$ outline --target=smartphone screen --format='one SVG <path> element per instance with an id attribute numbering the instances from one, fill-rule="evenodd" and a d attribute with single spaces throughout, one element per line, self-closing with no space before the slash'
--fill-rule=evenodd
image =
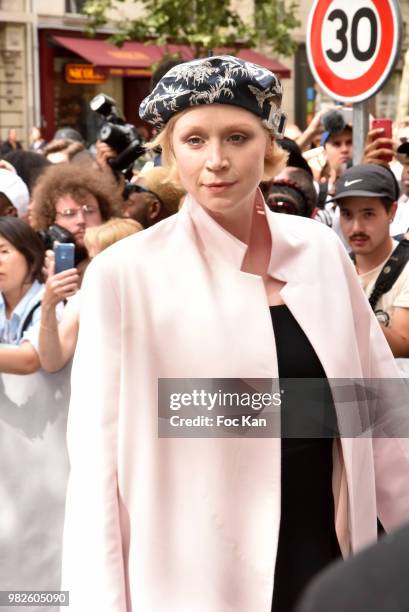
<path id="1" fill-rule="evenodd" d="M 75 245 L 72 243 L 60 243 L 55 245 L 54 249 L 55 257 L 55 274 L 75 267 L 74 265 Z"/>

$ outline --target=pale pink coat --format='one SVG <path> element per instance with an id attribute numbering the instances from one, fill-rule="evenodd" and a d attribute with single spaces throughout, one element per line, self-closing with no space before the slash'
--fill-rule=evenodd
<path id="1" fill-rule="evenodd" d="M 280 517 L 280 439 L 158 439 L 157 378 L 162 377 L 270 378 L 278 376 L 274 336 L 262 278 L 240 270 L 247 246 L 226 232 L 189 198 L 180 213 L 145 231 L 122 241 L 98 256 L 87 273 L 83 292 L 80 332 L 73 373 L 68 438 L 72 470 L 68 489 L 63 562 L 63 588 L 70 589 L 70 612 L 270 612 Z M 310 340 L 329 378 L 397 376 L 394 360 L 359 285 L 352 264 L 335 234 L 318 222 L 266 211 L 273 244 L 268 274 L 286 283 L 280 294 Z M 409 440 L 344 439 L 334 443 L 334 492 L 337 533 L 344 555 L 375 540 L 377 510 L 387 530 L 409 520 Z"/>

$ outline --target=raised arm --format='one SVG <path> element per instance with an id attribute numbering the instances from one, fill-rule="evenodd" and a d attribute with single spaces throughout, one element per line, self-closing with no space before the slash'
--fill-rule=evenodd
<path id="1" fill-rule="evenodd" d="M 76 307 L 72 307 L 68 304 L 65 309 L 60 324 L 57 319 L 56 308 L 59 303 L 74 295 L 78 289 L 79 283 L 79 274 L 75 268 L 54 275 L 54 261 L 50 253 L 48 255 L 48 276 L 42 301 L 41 318 L 38 341 L 38 348 L 41 365 L 47 372 L 55 372 L 63 368 L 73 355 L 76 343 L 78 330 L 78 313 Z"/>

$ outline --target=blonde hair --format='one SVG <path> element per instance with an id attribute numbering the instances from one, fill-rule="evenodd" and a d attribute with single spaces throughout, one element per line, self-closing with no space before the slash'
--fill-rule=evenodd
<path id="1" fill-rule="evenodd" d="M 160 147 L 162 152 L 162 163 L 169 168 L 169 174 L 167 180 L 180 185 L 180 181 L 177 170 L 177 166 L 172 145 L 172 138 L 175 124 L 178 119 L 191 108 L 188 108 L 172 116 L 160 133 L 149 143 L 146 146 L 151 149 L 156 147 Z M 264 160 L 264 174 L 261 181 L 270 180 L 281 171 L 286 165 L 288 157 L 288 153 L 277 144 L 275 139 L 271 139 Z M 271 138 L 272 132 L 263 126 L 262 126 Z"/>
<path id="2" fill-rule="evenodd" d="M 178 182 L 176 185 L 170 176 L 170 171 L 169 167 L 157 166 L 139 174 L 137 179 L 142 181 L 140 184 L 146 188 L 159 198 L 165 208 L 165 212 L 169 215 L 176 213 L 178 209 L 181 198 L 185 195 L 185 191 Z"/>
<path id="3" fill-rule="evenodd" d="M 101 225 L 93 227 L 87 228 L 85 233 L 84 242 L 88 251 L 93 250 L 99 253 L 121 239 L 143 230 L 143 228 L 141 224 L 134 220 L 129 218 L 112 218 Z"/>

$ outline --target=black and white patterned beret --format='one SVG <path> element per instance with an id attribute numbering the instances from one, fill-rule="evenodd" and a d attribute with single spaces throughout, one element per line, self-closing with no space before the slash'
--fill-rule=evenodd
<path id="1" fill-rule="evenodd" d="M 139 109 L 139 114 L 142 119 L 152 124 L 157 128 L 162 128 L 173 115 L 189 107 L 205 104 L 227 104 L 244 108 L 260 117 L 264 125 L 279 137 L 283 135 L 286 117 L 280 109 L 282 97 L 282 86 L 276 75 L 261 66 L 227 55 L 194 60 L 173 67 L 165 74 L 150 94 L 142 102 Z"/>

